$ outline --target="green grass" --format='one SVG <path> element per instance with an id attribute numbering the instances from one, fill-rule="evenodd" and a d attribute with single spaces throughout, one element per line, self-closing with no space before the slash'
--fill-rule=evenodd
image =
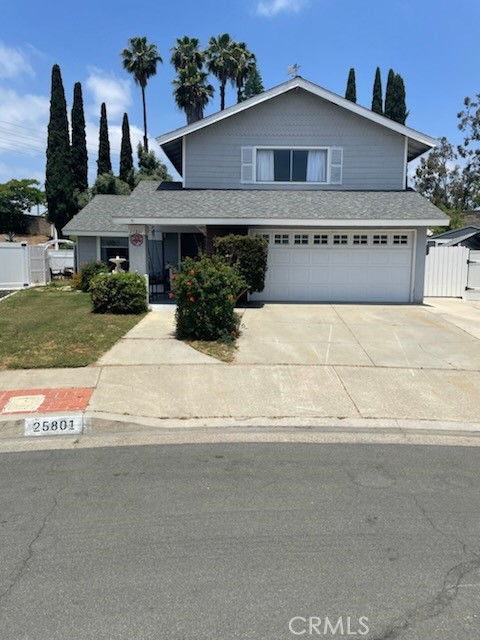
<path id="1" fill-rule="evenodd" d="M 83 367 L 93 363 L 144 316 L 138 315 L 92 314 L 89 294 L 76 291 L 70 291 L 58 286 L 46 287 L 24 290 L 0 302 L 0 369 L 5 369 Z"/>

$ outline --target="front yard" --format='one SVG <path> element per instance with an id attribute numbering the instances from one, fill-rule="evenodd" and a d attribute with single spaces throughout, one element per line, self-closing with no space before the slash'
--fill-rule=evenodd
<path id="1" fill-rule="evenodd" d="M 89 294 L 49 286 L 21 291 L 0 303 L 0 369 L 82 367 L 93 363 L 121 337 L 144 317 L 144 315 L 127 315 L 95 314 L 91 313 L 91 302 Z"/>

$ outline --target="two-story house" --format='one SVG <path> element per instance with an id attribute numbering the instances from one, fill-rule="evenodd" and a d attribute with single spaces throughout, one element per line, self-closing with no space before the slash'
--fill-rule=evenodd
<path id="1" fill-rule="evenodd" d="M 141 182 L 130 196 L 97 196 L 64 228 L 64 233 L 77 236 L 79 263 L 120 255 L 128 258 L 130 270 L 145 273 L 168 289 L 168 267 L 201 250 L 211 252 L 215 235 L 229 233 L 261 235 L 269 242 L 268 270 L 264 292 L 253 294 L 254 301 L 422 302 L 427 228 L 449 224 L 447 216 L 420 195 L 407 188 L 407 163 L 434 147 L 436 140 L 351 102 L 298 76 L 257 96 L 157 138 L 158 142 L 184 181 L 180 183 Z"/>

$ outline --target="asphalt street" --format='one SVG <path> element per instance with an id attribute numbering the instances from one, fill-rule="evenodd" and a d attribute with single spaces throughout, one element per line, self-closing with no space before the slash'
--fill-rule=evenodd
<path id="1" fill-rule="evenodd" d="M 7 640 L 211 640 L 278 640 L 310 637 L 426 640 L 435 639 L 476 640 L 480 635 L 480 448 L 353 444 L 341 445 L 309 444 L 199 444 L 0 454 L 0 638 Z"/>

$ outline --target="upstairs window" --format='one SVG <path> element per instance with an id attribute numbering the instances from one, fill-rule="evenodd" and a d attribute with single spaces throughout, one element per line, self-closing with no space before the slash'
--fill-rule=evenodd
<path id="1" fill-rule="evenodd" d="M 303 182 L 322 183 L 327 182 L 327 162 L 328 154 L 326 149 L 315 150 L 291 149 L 258 149 L 256 158 L 257 182 L 290 182 L 299 183 Z"/>

